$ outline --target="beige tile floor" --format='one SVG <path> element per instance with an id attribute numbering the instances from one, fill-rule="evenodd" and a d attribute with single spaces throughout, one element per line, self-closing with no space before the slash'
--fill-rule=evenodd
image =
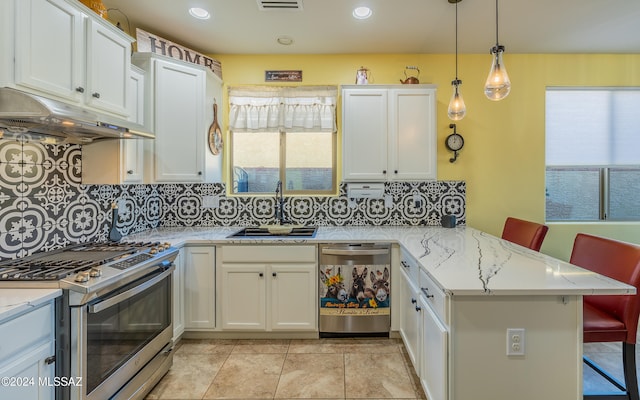
<path id="1" fill-rule="evenodd" d="M 426 399 L 401 342 L 396 339 L 321 339 L 317 340 L 183 340 L 177 345 L 173 367 L 147 397 L 148 400 L 162 399 L 179 400 L 206 399 L 381 399 Z M 584 344 L 584 353 L 618 379 L 622 380 L 621 347 L 619 343 Z M 615 392 L 615 388 L 584 365 L 584 391 L 591 393 Z"/>
<path id="2" fill-rule="evenodd" d="M 177 347 L 172 368 L 147 397 L 148 400 L 157 399 L 187 400 L 196 399 L 410 399 L 426 399 L 400 339 L 321 339 L 317 340 L 182 340 Z"/>
<path id="3" fill-rule="evenodd" d="M 583 346 L 583 353 L 607 372 L 613 377 L 619 381 L 624 382 L 622 359 L 622 345 L 618 342 L 612 343 L 585 343 Z M 583 390 L 585 394 L 619 393 L 618 389 L 601 377 L 585 364 L 583 364 L 584 377 L 583 384 Z M 638 376 L 640 376 L 640 346 L 636 345 L 636 358 Z"/>

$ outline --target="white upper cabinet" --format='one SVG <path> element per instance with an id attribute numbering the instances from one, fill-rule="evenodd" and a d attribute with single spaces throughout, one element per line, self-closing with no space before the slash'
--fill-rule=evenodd
<path id="1" fill-rule="evenodd" d="M 15 15 L 14 19 L 4 18 L 11 28 L 4 27 L 2 43 L 5 71 L 0 74 L 0 83 L 49 97 L 55 97 L 66 102 L 101 110 L 120 117 L 128 117 L 128 100 L 129 70 L 132 38 L 75 1 L 67 0 L 5 0 L 0 7 L 2 12 Z"/>
<path id="2" fill-rule="evenodd" d="M 342 133 L 343 139 L 343 180 L 364 180 L 379 181 L 387 179 L 388 165 L 387 150 L 388 114 L 388 90 L 373 88 L 363 89 L 343 89 Z"/>
<path id="3" fill-rule="evenodd" d="M 145 175 L 145 182 L 158 183 L 184 183 L 217 182 L 221 181 L 221 155 L 213 156 L 210 152 L 207 143 L 207 129 L 213 118 L 212 104 L 215 97 L 220 105 L 222 97 L 222 81 L 213 74 L 206 71 L 204 67 L 175 60 L 151 53 L 136 53 L 133 57 L 133 63 L 146 71 L 148 88 L 145 103 L 145 125 L 155 133 L 156 139 L 148 143 L 148 150 L 145 154 Z"/>
<path id="4" fill-rule="evenodd" d="M 131 43 L 130 38 L 113 34 L 111 29 L 93 19 L 87 19 L 86 34 L 87 41 L 86 72 L 86 85 L 85 96 L 87 103 L 91 106 L 125 116 L 129 115 L 128 107 L 131 57 Z"/>
<path id="5" fill-rule="evenodd" d="M 150 139 L 123 139 L 119 140 L 109 140 L 97 141 L 82 146 L 82 184 L 125 184 L 144 183 L 144 145 Z M 144 126 L 145 72 L 132 64 L 130 74 L 129 88 L 131 101 L 129 101 L 129 120 Z"/>
<path id="6" fill-rule="evenodd" d="M 426 180 L 436 179 L 437 154 L 436 139 L 436 90 L 434 85 L 345 85 L 342 90 L 343 181 Z"/>

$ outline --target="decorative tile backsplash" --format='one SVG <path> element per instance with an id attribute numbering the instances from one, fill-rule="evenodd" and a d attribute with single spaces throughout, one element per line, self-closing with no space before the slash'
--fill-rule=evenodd
<path id="1" fill-rule="evenodd" d="M 116 226 L 123 235 L 140 232 L 151 228 L 186 226 L 253 226 L 275 222 L 274 211 L 276 203 L 275 195 L 258 197 L 240 196 L 226 197 L 224 184 L 81 185 L 81 146 L 44 144 L 37 142 L 0 140 L 0 260 L 26 256 L 35 252 L 51 250 L 73 243 L 107 239 L 112 219 L 111 203 L 117 202 L 119 217 Z M 323 226 L 340 225 L 439 225 L 442 214 L 455 214 L 459 224 L 465 224 L 466 185 L 464 181 L 430 181 L 426 182 L 391 182 L 385 184 L 385 199 L 367 199 L 351 200 L 346 197 L 346 184 L 341 184 L 339 196 L 305 196 L 285 197 L 285 213 L 293 223 Z M 206 208 L 203 200 L 213 201 L 214 207 Z"/>

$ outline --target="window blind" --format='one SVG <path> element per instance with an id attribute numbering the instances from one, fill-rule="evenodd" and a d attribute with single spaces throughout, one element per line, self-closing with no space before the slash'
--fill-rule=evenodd
<path id="1" fill-rule="evenodd" d="M 546 166 L 621 166 L 640 165 L 640 101 L 640 88 L 547 88 L 546 95 Z"/>

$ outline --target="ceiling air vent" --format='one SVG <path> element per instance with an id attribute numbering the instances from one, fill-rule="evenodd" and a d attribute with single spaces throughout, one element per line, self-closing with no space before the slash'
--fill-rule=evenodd
<path id="1" fill-rule="evenodd" d="M 257 0 L 258 5 L 260 10 L 266 11 L 271 10 L 303 10 L 302 0 Z"/>

